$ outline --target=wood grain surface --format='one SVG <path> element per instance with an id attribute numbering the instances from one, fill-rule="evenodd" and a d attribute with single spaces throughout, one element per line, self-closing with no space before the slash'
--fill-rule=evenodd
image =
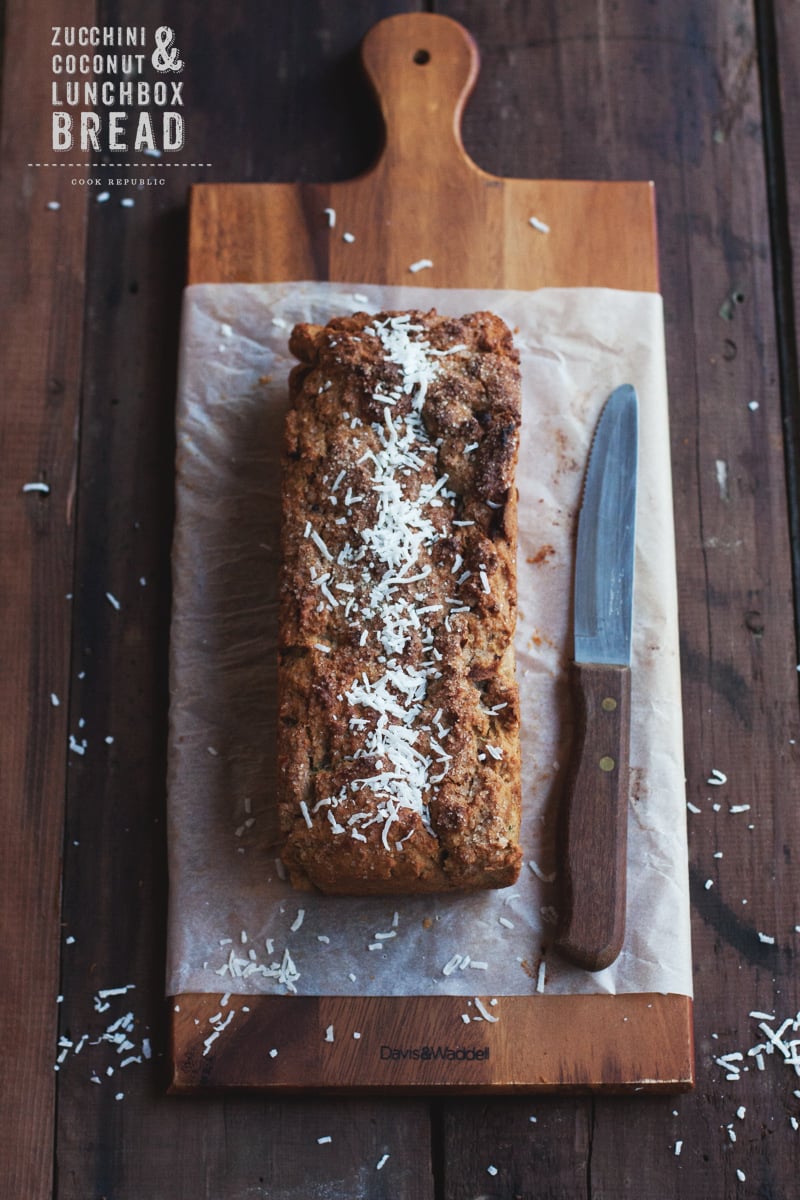
<path id="1" fill-rule="evenodd" d="M 465 1035 L 462 1013 L 475 1009 L 470 998 L 450 996 L 395 998 L 373 997 L 231 997 L 222 1004 L 217 993 L 176 997 L 173 1024 L 174 1073 L 171 1090 L 176 1093 L 237 1088 L 285 1093 L 326 1090 L 341 1092 L 459 1094 L 583 1092 L 600 1089 L 612 1092 L 684 1092 L 690 1086 L 693 1064 L 686 1028 L 691 1021 L 691 1001 L 686 997 L 632 994 L 625 997 L 602 995 L 484 998 L 481 1003 L 491 1016 Z M 221 1017 L 231 1018 L 217 1044 L 206 1043 Z"/>
<path id="2" fill-rule="evenodd" d="M 506 2 L 451 0 L 433 6 L 467 25 L 480 48 L 482 67 L 462 123 L 466 152 L 484 171 L 503 177 L 656 181 L 661 287 L 665 299 L 681 613 L 686 758 L 690 813 L 698 1080 L 695 1092 L 681 1096 L 455 1098 L 167 1097 L 168 1015 L 161 997 L 166 886 L 163 828 L 173 395 L 179 295 L 185 279 L 186 186 L 197 181 L 346 180 L 368 169 L 379 151 L 379 129 L 367 88 L 354 69 L 358 40 L 380 17 L 422 5 L 364 0 L 260 5 L 112 0 L 89 7 L 73 0 L 58 6 L 6 4 L 2 159 L 5 334 L 3 564 L 3 864 L 0 903 L 6 957 L 0 1194 L 3 1198 L 277 1200 L 475 1200 L 623 1200 L 794 1195 L 800 1170 L 798 1078 L 776 1050 L 759 1064 L 747 1051 L 768 1039 L 751 1012 L 776 1014 L 775 1027 L 798 1010 L 798 702 L 787 488 L 785 423 L 796 418 L 799 74 L 798 5 L 733 0 Z M 71 186 L 65 172 L 38 173 L 25 165 L 40 136 L 50 22 L 172 24 L 191 77 L 188 141 L 212 168 L 166 172 L 164 187 L 132 191 L 133 210 Z M 149 1034 L 154 1056 L 123 1069 L 112 1043 L 87 1044 L 53 1072 L 56 1036 L 99 1035 L 130 1010 L 137 1044 Z M 67 761 L 67 736 L 84 716 L 88 749 Z M 92 1003 L 98 989 L 137 985 L 99 1014 Z M 54 487 L 48 498 L 16 491 L 43 469 Z M 61 822 L 66 808 L 63 917 L 57 909 Z M 71 530 L 81 548 L 73 607 L 61 606 L 76 567 Z M 714 1060 L 727 1053 L 744 1054 L 738 1080 Z M 91 654 L 67 659 L 70 623 Z M 117 586 L 121 611 L 94 599 Z M 74 472 L 78 502 L 66 507 Z M 728 782 L 706 785 L 715 767 Z"/>
<path id="3" fill-rule="evenodd" d="M 69 206 L 69 188 L 65 179 L 32 174 L 20 183 L 31 150 L 49 137 L 46 45 L 27 24 L 25 4 L 9 3 L 6 14 L 7 27 L 19 31 L 18 53 L 8 57 L 3 78 L 2 111 L 15 110 L 13 126 L 4 122 L 0 182 L 0 321 L 5 402 L 0 409 L 0 445 L 3 459 L 0 546 L 2 581 L 0 612 L 0 703 L 4 717 L 0 731 L 2 862 L 0 866 L 0 936 L 7 955 L 3 983 L 3 1083 L 0 1089 L 0 1189 L 10 1196 L 45 1196 L 52 1187 L 53 1137 L 56 1097 L 54 1070 L 60 959 L 66 933 L 60 922 L 61 859 L 71 678 L 69 660 L 75 519 L 74 437 L 80 403 L 86 208 Z M 42 22 L 56 21 L 56 3 L 41 4 Z M 90 4 L 72 4 L 76 21 L 89 20 Z M 28 484 L 44 485 L 47 491 L 23 491 Z"/>

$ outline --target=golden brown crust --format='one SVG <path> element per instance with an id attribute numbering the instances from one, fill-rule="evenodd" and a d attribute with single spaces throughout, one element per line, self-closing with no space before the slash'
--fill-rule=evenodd
<path id="1" fill-rule="evenodd" d="M 520 416 L 519 359 L 505 323 L 488 312 L 451 320 L 433 312 L 342 316 L 322 326 L 295 326 L 289 346 L 301 362 L 292 370 L 284 449 L 280 651 L 279 809 L 285 842 L 283 856 L 294 884 L 339 893 L 412 892 L 506 886 L 518 875 L 520 803 L 519 708 L 514 672 L 513 637 L 516 615 L 516 466 Z"/>

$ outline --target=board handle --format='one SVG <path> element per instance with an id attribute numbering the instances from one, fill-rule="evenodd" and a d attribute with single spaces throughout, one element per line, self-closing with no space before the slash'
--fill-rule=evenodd
<path id="1" fill-rule="evenodd" d="M 406 13 L 383 19 L 368 32 L 362 44 L 362 62 L 377 99 L 384 122 L 384 145 L 373 171 L 407 175 L 423 186 L 422 178 L 430 173 L 441 179 L 443 172 L 480 172 L 465 153 L 460 134 L 461 115 L 479 73 L 478 47 L 466 29 L 452 18 L 432 13 Z"/>

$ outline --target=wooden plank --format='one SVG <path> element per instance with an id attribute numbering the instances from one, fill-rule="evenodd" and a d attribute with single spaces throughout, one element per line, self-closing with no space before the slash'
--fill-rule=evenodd
<path id="1" fill-rule="evenodd" d="M 430 285 L 487 287 L 606 286 L 656 291 L 658 279 L 653 188 L 647 183 L 506 179 L 483 172 L 465 155 L 458 128 L 459 115 L 478 75 L 475 47 L 460 25 L 429 13 L 386 20 L 371 31 L 363 47 L 364 63 L 376 93 L 386 129 L 383 151 L 372 167 L 356 179 L 331 184 L 197 185 L 191 190 L 189 282 L 253 282 L 318 277 L 365 282 L 407 283 L 414 279 L 408 265 L 423 256 L 434 260 L 424 279 Z M 506 1043 L 505 1025 L 486 1033 L 490 1066 L 476 1076 L 450 1065 L 441 1082 L 446 1088 L 592 1086 L 688 1087 L 692 1078 L 690 1008 L 683 997 L 658 998 L 658 1011 L 669 1018 L 654 1021 L 653 996 L 611 998 L 610 1008 L 642 1030 L 642 1040 L 602 1049 L 609 1026 L 603 1003 L 587 1007 L 583 997 L 560 997 L 545 1005 L 536 997 L 514 1007 L 516 1033 L 526 1052 L 514 1054 Z M 205 1086 L 302 1086 L 301 1069 L 308 1087 L 383 1086 L 430 1089 L 433 1077 L 407 1061 L 390 1076 L 386 1061 L 373 1074 L 366 1057 L 342 1056 L 339 1047 L 321 1059 L 318 1007 L 266 997 L 252 998 L 253 1020 L 221 1047 L 204 1048 L 208 1015 L 205 997 L 177 997 L 182 1016 L 174 1022 L 175 1090 Z M 412 1044 L 426 1043 L 435 1006 L 395 997 L 366 1005 L 370 1029 L 408 1027 Z M 294 1024 L 293 1051 L 271 1065 L 246 1051 L 250 1031 L 287 1025 L 289 1013 Z M 573 1074 L 563 1042 L 560 1056 L 547 1054 L 548 1040 L 571 1030 Z M 530 214 L 559 215 L 546 238 L 530 228 Z M 460 1009 L 444 1003 L 441 1012 L 460 1020 Z M 336 225 L 330 228 L 324 209 L 336 211 Z"/>
<path id="2" fill-rule="evenodd" d="M 410 203 L 419 194 L 410 180 L 399 192 L 408 199 L 385 212 L 382 226 L 374 218 L 376 197 L 387 186 L 382 171 L 372 176 L 373 193 L 366 180 L 319 185 L 198 185 L 192 188 L 188 282 L 263 282 L 320 277 L 376 283 L 408 284 L 416 280 L 408 265 L 435 253 L 434 267 L 424 273 L 426 286 L 533 288 L 543 286 L 603 286 L 658 291 L 653 189 L 649 183 L 610 183 L 510 180 L 471 171 L 472 190 L 460 189 L 452 204 L 444 197 L 442 209 Z M 558 212 L 562 226 L 555 235 L 534 237 L 527 219 L 534 212 Z M 454 223 L 450 242 L 436 233 L 436 223 L 449 211 L 477 231 L 467 254 L 463 231 Z M 330 231 L 323 211 L 330 206 L 337 214 L 337 227 Z M 360 231 L 352 244 L 343 241 L 342 232 Z M 627 231 L 622 244 L 615 237 L 619 228 Z M 401 213 L 406 235 L 398 238 Z M 493 229 L 493 239 L 486 238 L 485 228 Z"/>
<path id="3" fill-rule="evenodd" d="M 2 113 L 15 115 L 13 124 L 5 123 L 0 158 L 0 302 L 4 371 L 0 434 L 4 463 L 0 509 L 0 558 L 3 574 L 2 620 L 0 624 L 0 703 L 5 716 L 0 733 L 3 786 L 0 804 L 4 864 L 0 869 L 0 917 L 5 963 L 2 992 L 3 1086 L 0 1090 L 0 1191 L 4 1196 L 46 1196 L 52 1185 L 55 1056 L 60 944 L 60 878 L 68 706 L 70 603 L 73 561 L 73 445 L 79 410 L 86 211 L 71 193 L 68 179 L 26 166 L 46 154 L 50 139 L 48 100 L 49 72 L 47 28 L 64 17 L 64 5 L 42 3 L 33 22 L 28 4 L 13 2 L 6 6 Z M 82 23 L 92 20 L 95 6 L 79 1 L 68 6 L 73 20 Z M 25 483 L 45 482 L 50 492 L 22 492 Z"/>
<path id="4" fill-rule="evenodd" d="M 552 6 L 511 3 L 490 15 L 473 0 L 448 1 L 441 9 L 470 25 L 482 50 L 483 69 L 463 126 L 466 148 L 486 170 L 572 177 L 653 178 L 658 195 L 662 290 L 665 297 L 680 595 L 688 797 L 702 812 L 690 815 L 698 1075 L 695 1094 L 647 1102 L 596 1097 L 580 1118 L 572 1103 L 508 1101 L 501 1113 L 450 1100 L 443 1109 L 447 1200 L 463 1200 L 476 1194 L 600 1197 L 735 1195 L 738 1188 L 779 1195 L 798 1174 L 798 1141 L 786 1114 L 797 1115 L 796 1078 L 777 1055 L 730 1081 L 713 1056 L 748 1049 L 765 1037 L 749 1011 L 793 1015 L 798 1011 L 796 873 L 798 819 L 796 754 L 797 692 L 773 307 L 752 5 L 679 3 L 662 8 L 626 0 L 612 7 L 573 2 Z M 777 6 L 784 98 L 797 97 L 798 39 L 792 6 Z M 796 104 L 786 109 L 787 173 L 796 191 L 800 158 Z M 729 783 L 715 789 L 705 783 L 715 766 L 727 774 Z M 485 1164 L 497 1162 L 501 1173 L 489 1181 Z M 750 812 L 729 813 L 737 804 L 751 804 Z M 531 1109 L 539 1123 L 525 1130 Z"/>
<path id="5" fill-rule="evenodd" d="M 128 193 L 114 188 L 108 204 L 89 203 L 89 312 L 84 371 L 84 407 L 77 492 L 77 574 L 70 730 L 89 742 L 85 755 L 71 757 L 64 866 L 64 921 L 77 940 L 64 951 L 60 1032 L 77 1043 L 86 1032 L 94 1042 L 67 1056 L 58 1075 L 56 1194 L 61 1200 L 106 1196 L 121 1200 L 183 1196 L 221 1200 L 249 1195 L 320 1200 L 338 1195 L 364 1200 L 432 1196 L 428 1104 L 419 1100 L 376 1103 L 308 1098 L 303 1102 L 269 1102 L 255 1097 L 186 1101 L 165 1095 L 168 1022 L 163 998 L 166 891 L 164 796 L 175 379 L 180 298 L 185 278 L 185 189 L 200 173 L 172 168 L 163 186 Z M 309 3 L 245 12 L 211 0 L 199 21 L 192 5 L 172 5 L 170 15 L 192 87 L 187 113 L 187 149 L 216 164 L 222 178 L 296 174 L 300 153 L 332 175 L 363 169 L 374 122 L 358 110 L 362 91 L 344 82 L 353 72 L 342 65 L 365 29 L 397 4 L 363 0 L 332 16 L 325 4 Z M 115 7 L 113 22 L 154 28 L 165 20 L 163 8 L 149 1 Z M 133 1013 L 132 1049 L 119 1055 L 114 1044 L 99 1039 L 125 1012 Z M 46 1080 L 53 1076 L 55 1006 L 47 998 Z M 130 984 L 135 990 L 107 998 L 108 1010 L 95 1011 L 97 991 Z M 120 1066 L 127 1056 L 140 1057 L 149 1036 L 153 1058 Z M 249 103 L 236 108 L 231 97 L 245 85 Z M 43 1196 L 50 1191 L 21 1188 L 8 1196 Z M 27 1024 L 30 1007 L 29 990 L 18 997 Z M 119 207 L 122 194 L 136 199 L 132 210 Z M 121 602 L 119 612 L 104 598 L 107 590 Z M 63 471 L 68 472 L 71 454 L 62 451 Z M 44 1158 L 53 1154 L 43 1132 Z M 222 29 L 227 54 L 218 52 Z"/>
<path id="6" fill-rule="evenodd" d="M 529 1200 L 582 1200 L 594 1196 L 589 1183 L 592 1145 L 591 1101 L 571 1097 L 557 1101 L 549 1096 L 533 1096 L 523 1100 L 511 1098 L 489 1104 L 477 1101 L 455 1104 L 451 1101 L 443 1105 L 444 1153 L 442 1196 L 449 1200 L 476 1200 L 477 1196 L 497 1200 Z M 625 1102 L 618 1096 L 612 1103 L 620 1105 Z M 657 1098 L 651 1098 L 649 1105 L 660 1103 Z"/>
<path id="7" fill-rule="evenodd" d="M 800 37 L 796 17 L 791 7 L 761 4 L 756 11 L 764 122 L 773 270 L 775 275 L 776 309 L 780 378 L 783 407 L 796 629 L 800 628 L 800 276 L 795 267 L 800 239 L 800 187 L 797 182 L 800 163 L 800 138 L 796 119 L 800 111 L 800 82 L 797 71 L 800 60 Z"/>
<path id="8" fill-rule="evenodd" d="M 237 1087 L 288 1093 L 311 1089 L 480 1094 L 502 1089 L 509 1092 L 585 1091 L 602 1087 L 610 1091 L 684 1091 L 692 1084 L 692 1056 L 685 1032 L 692 1019 L 690 998 L 660 995 L 580 996 L 503 997 L 490 1011 L 498 1020 L 465 1034 L 462 1014 L 471 1002 L 456 996 L 417 997 L 400 1003 L 393 997 L 241 997 L 226 1004 L 233 1018 L 217 1041 L 207 1046 L 212 1014 L 221 1012 L 219 995 L 179 996 L 173 1024 L 174 1092 Z M 333 1029 L 334 1041 L 326 1040 L 326 1030 Z M 686 1046 L 682 1060 L 676 1056 L 680 1046 Z"/>

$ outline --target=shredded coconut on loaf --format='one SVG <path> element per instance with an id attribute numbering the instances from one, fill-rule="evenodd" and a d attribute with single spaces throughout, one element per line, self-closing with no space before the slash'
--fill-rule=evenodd
<path id="1" fill-rule="evenodd" d="M 297 325 L 289 344 L 300 363 L 290 374 L 291 405 L 285 428 L 279 671 L 279 808 L 284 845 L 282 856 L 295 886 L 345 894 L 435 891 L 500 887 L 514 882 L 519 871 L 520 767 L 518 694 L 514 674 L 513 636 L 516 618 L 516 465 L 521 405 L 518 357 L 509 330 L 499 318 L 484 311 L 453 320 L 430 311 L 336 317 L 325 326 Z"/>

